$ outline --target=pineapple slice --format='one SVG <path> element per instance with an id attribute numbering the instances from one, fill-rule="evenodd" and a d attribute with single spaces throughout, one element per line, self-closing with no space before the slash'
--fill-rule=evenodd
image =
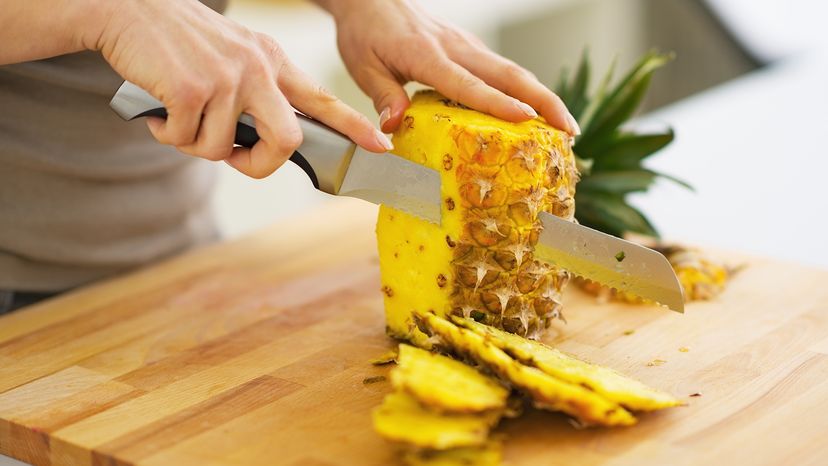
<path id="1" fill-rule="evenodd" d="M 429 312 L 414 311 L 415 315 L 426 329 L 442 339 L 449 348 L 479 362 L 487 367 L 493 372 L 530 396 L 537 406 L 567 413 L 586 425 L 622 426 L 635 424 L 636 420 L 632 414 L 616 402 L 607 399 L 591 390 L 580 385 L 556 378 L 534 367 L 527 366 L 517 361 L 484 337 Z"/>
<path id="2" fill-rule="evenodd" d="M 509 391 L 493 379 L 480 373 L 472 367 L 443 355 L 436 354 L 401 343 L 399 350 L 399 365 L 390 372 L 392 386 L 397 390 L 407 392 L 424 405 L 439 412 L 466 413 L 505 409 Z"/>
<path id="3" fill-rule="evenodd" d="M 526 339 L 477 322 L 473 320 L 454 317 L 454 322 L 467 328 L 484 337 L 490 342 L 524 364 L 533 366 L 556 378 L 587 387 L 607 399 L 616 402 L 628 409 L 639 411 L 652 411 L 681 405 L 683 403 L 671 395 L 651 388 L 638 381 L 625 376 L 609 368 L 588 363 L 569 356 L 542 343 Z"/>
<path id="4" fill-rule="evenodd" d="M 490 429 L 500 419 L 500 413 L 494 411 L 476 414 L 442 414 L 428 409 L 419 404 L 416 399 L 405 393 L 399 392 L 392 392 L 385 397 L 382 404 L 373 411 L 373 421 L 375 430 L 382 436 L 393 441 L 403 442 L 412 446 L 438 450 L 481 445 L 485 443 Z"/>
<path id="5" fill-rule="evenodd" d="M 459 448 L 441 451 L 427 450 L 423 450 L 407 452 L 403 457 L 404 462 L 409 466 L 499 466 L 502 462 L 502 443 L 494 441 L 490 441 L 481 447 L 469 447 Z"/>
<path id="6" fill-rule="evenodd" d="M 411 341 L 421 347 L 428 347 L 428 340 L 413 322 L 412 311 L 432 311 L 441 316 L 455 314 L 483 319 L 487 324 L 529 337 L 538 337 L 561 312 L 561 290 L 569 278 L 567 271 L 533 259 L 533 252 L 539 232 L 538 212 L 547 211 L 569 220 L 574 218 L 574 190 L 578 177 L 569 135 L 552 128 L 539 119 L 522 123 L 510 123 L 466 108 L 431 91 L 416 93 L 399 129 L 394 136 L 395 154 L 441 172 L 442 208 L 441 225 L 435 225 L 385 206 L 381 206 L 377 226 L 378 247 L 388 329 L 389 335 Z"/>

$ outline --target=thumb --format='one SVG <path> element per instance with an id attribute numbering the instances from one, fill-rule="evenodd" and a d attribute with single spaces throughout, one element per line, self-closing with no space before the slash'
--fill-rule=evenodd
<path id="1" fill-rule="evenodd" d="M 380 117 L 380 128 L 383 132 L 388 133 L 395 131 L 399 126 L 402 120 L 404 112 L 408 107 L 410 103 L 408 96 L 401 84 L 389 74 L 384 74 L 376 71 L 372 71 L 364 76 L 360 83 L 361 87 L 373 100 L 374 106 Z"/>

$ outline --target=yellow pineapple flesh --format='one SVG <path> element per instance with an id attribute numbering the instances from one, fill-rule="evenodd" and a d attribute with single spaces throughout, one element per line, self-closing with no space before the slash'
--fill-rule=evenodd
<path id="1" fill-rule="evenodd" d="M 536 368 L 525 365 L 510 356 L 486 338 L 470 330 L 460 327 L 449 321 L 432 313 L 415 311 L 416 318 L 425 329 L 437 336 L 451 350 L 478 362 L 529 396 L 536 406 L 566 413 L 572 416 L 585 425 L 622 426 L 635 424 L 636 420 L 633 415 L 619 404 L 602 396 L 579 384 L 556 378 Z"/>
<path id="2" fill-rule="evenodd" d="M 561 291 L 568 279 L 568 273 L 560 268 L 534 260 L 533 253 L 540 228 L 537 214 L 543 210 L 572 221 L 574 213 L 574 190 L 578 177 L 569 135 L 554 129 L 540 119 L 519 123 L 510 123 L 466 108 L 429 90 L 415 94 L 399 129 L 394 135 L 395 154 L 439 171 L 441 175 L 441 225 L 434 225 L 401 211 L 381 206 L 377 225 L 378 247 L 389 335 L 411 341 L 418 346 L 429 347 L 429 340 L 414 326 L 412 311 L 432 311 L 441 316 L 452 314 L 469 317 L 523 336 L 537 338 L 561 312 Z"/>
<path id="3" fill-rule="evenodd" d="M 390 377 L 393 388 L 410 394 L 422 404 L 439 412 L 468 413 L 505 409 L 509 391 L 492 378 L 461 362 L 440 354 L 435 354 L 409 345 L 401 344 L 399 349 L 398 366 L 391 371 Z"/>
<path id="4" fill-rule="evenodd" d="M 502 444 L 497 441 L 489 441 L 485 445 L 478 447 L 464 447 L 446 450 L 420 450 L 407 452 L 403 457 L 403 461 L 409 466 L 499 466 L 502 461 Z"/>
<path id="5" fill-rule="evenodd" d="M 479 323 L 473 320 L 454 317 L 454 322 L 471 330 L 480 335 L 522 363 L 535 367 L 550 375 L 574 384 L 579 384 L 590 389 L 604 397 L 634 411 L 652 411 L 681 405 L 683 403 L 667 393 L 651 388 L 636 380 L 619 373 L 609 368 L 591 364 L 567 355 L 542 343 L 526 339 Z"/>
<path id="6" fill-rule="evenodd" d="M 412 446 L 438 450 L 483 445 L 486 441 L 491 427 L 496 424 L 500 417 L 500 413 L 495 411 L 470 414 L 448 414 L 436 412 L 421 405 L 415 398 L 404 392 L 395 391 L 385 396 L 382 404 L 373 411 L 373 422 L 375 430 L 385 438 Z"/>

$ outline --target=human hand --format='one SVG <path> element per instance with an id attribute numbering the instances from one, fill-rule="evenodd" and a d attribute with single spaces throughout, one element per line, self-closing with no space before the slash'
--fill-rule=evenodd
<path id="1" fill-rule="evenodd" d="M 409 81 L 417 81 L 431 86 L 444 95 L 477 110 L 514 122 L 524 121 L 536 117 L 538 112 L 552 125 L 575 135 L 580 133 L 580 129 L 560 98 L 539 82 L 533 74 L 489 49 L 476 37 L 430 15 L 411 0 L 315 0 L 333 15 L 336 21 L 339 49 L 347 68 L 362 90 L 373 99 L 383 131 L 390 132 L 398 127 L 410 102 L 402 85 Z"/>
<path id="2" fill-rule="evenodd" d="M 176 146 L 181 152 L 215 161 L 224 160 L 242 173 L 255 178 L 265 177 L 281 166 L 301 143 L 302 133 L 291 105 L 344 134 L 369 151 L 384 152 L 391 148 L 390 141 L 364 117 L 318 85 L 290 61 L 274 39 L 266 35 L 253 32 L 211 10 L 195 0 L 125 0 L 105 3 L 111 7 L 105 27 L 92 31 L 85 41 L 100 51 L 116 72 L 144 89 L 164 103 L 168 113 L 168 119 L 153 118 L 148 121 L 149 130 L 159 142 Z M 260 141 L 250 149 L 233 146 L 237 119 L 243 111 L 255 119 Z"/>

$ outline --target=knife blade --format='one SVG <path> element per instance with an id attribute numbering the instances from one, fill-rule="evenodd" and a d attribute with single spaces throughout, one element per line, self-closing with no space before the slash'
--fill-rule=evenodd
<path id="1" fill-rule="evenodd" d="M 535 257 L 541 260 L 553 263 L 576 275 L 666 306 L 680 313 L 684 313 L 684 301 L 683 290 L 671 265 L 664 255 L 654 250 L 578 224 L 570 222 L 542 211 L 539 215 L 542 227 L 535 250 Z"/>
<path id="2" fill-rule="evenodd" d="M 316 188 L 330 194 L 360 198 L 376 204 L 385 204 L 412 214 L 433 223 L 440 224 L 440 176 L 438 172 L 390 153 L 377 154 L 366 151 L 341 134 L 323 124 L 297 112 L 297 117 L 304 136 L 303 142 L 290 159 L 308 175 Z M 167 117 L 166 110 L 161 102 L 133 83 L 126 81 L 121 85 L 109 104 L 120 117 L 126 120 L 149 116 Z M 259 139 L 255 129 L 255 121 L 250 115 L 242 114 L 237 124 L 235 143 L 245 147 L 252 147 Z"/>
<path id="3" fill-rule="evenodd" d="M 376 204 L 384 204 L 408 212 L 433 223 L 441 224 L 440 174 L 436 171 L 389 153 L 373 154 L 359 147 L 343 135 L 319 122 L 297 113 L 304 137 L 303 143 L 290 159 L 306 172 L 316 188 L 328 193 L 360 198 Z M 541 211 L 539 215 L 543 227 L 535 251 L 537 259 L 556 264 L 574 274 L 667 306 L 683 313 L 683 291 L 670 264 L 661 253 Z M 110 102 L 111 107 L 125 120 L 148 116 L 167 117 L 163 104 L 139 87 L 129 82 L 124 82 Z M 243 113 L 237 123 L 235 144 L 251 148 L 258 140 L 253 118 Z"/>

